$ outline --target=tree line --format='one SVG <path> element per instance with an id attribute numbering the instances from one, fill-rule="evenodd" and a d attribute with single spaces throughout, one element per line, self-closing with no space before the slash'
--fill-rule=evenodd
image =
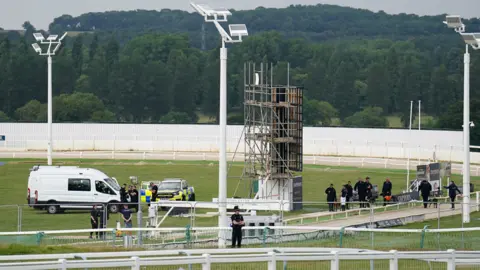
<path id="1" fill-rule="evenodd" d="M 339 125 L 365 127 L 383 127 L 388 125 L 386 115 L 400 115 L 404 126 L 408 126 L 410 100 L 422 100 L 422 112 L 440 118 L 449 110 L 449 106 L 462 100 L 462 66 L 463 40 L 443 27 L 440 17 L 420 17 L 412 15 L 392 15 L 332 6 L 316 5 L 308 13 L 308 7 L 294 6 L 284 9 L 258 9 L 251 11 L 234 12 L 233 18 L 246 21 L 254 34 L 229 48 L 228 79 L 228 93 L 229 123 L 243 124 L 243 65 L 247 61 L 274 63 L 274 84 L 287 84 L 287 63 L 290 63 L 290 84 L 305 87 L 304 111 L 306 125 L 315 126 Z M 55 121 L 84 121 L 158 123 L 196 123 L 200 114 L 216 119 L 218 108 L 219 61 L 218 34 L 207 30 L 206 40 L 213 42 L 205 49 L 192 34 L 201 28 L 202 17 L 184 12 L 166 10 L 160 11 L 111 12 L 99 14 L 91 13 L 78 17 L 64 16 L 54 19 L 49 31 L 79 30 L 76 36 L 69 36 L 59 54 L 54 56 L 53 78 Z M 0 121 L 45 121 L 47 70 L 46 59 L 35 54 L 29 45 L 34 41 L 31 35 L 37 29 L 26 21 L 24 25 L 25 36 L 11 32 L 0 32 Z M 472 98 L 479 97 L 480 78 L 472 77 Z M 169 32 L 154 27 L 169 18 L 173 27 Z M 480 68 L 479 54 L 472 54 L 472 75 Z M 442 128 L 460 128 L 439 120 L 430 126 Z M 331 21 L 326 27 L 317 22 L 313 28 L 307 27 L 316 20 Z M 284 15 L 281 25 L 277 19 Z M 330 29 L 337 30 L 328 35 Z"/>

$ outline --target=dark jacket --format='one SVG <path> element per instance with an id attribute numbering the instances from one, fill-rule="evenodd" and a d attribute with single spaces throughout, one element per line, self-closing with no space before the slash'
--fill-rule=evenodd
<path id="1" fill-rule="evenodd" d="M 348 191 L 346 187 L 343 187 L 341 191 L 341 197 L 345 197 L 345 199 L 348 195 Z"/>
<path id="2" fill-rule="evenodd" d="M 458 194 L 462 194 L 461 192 L 456 185 L 456 184 L 452 183 L 454 184 L 451 184 L 448 186 L 443 187 L 449 190 L 449 197 L 456 197 L 458 191 Z"/>
<path id="3" fill-rule="evenodd" d="M 336 190 L 332 187 L 330 187 L 325 190 L 325 194 L 327 194 L 327 200 L 328 202 L 332 202 L 335 201 L 337 196 L 336 195 Z"/>
<path id="4" fill-rule="evenodd" d="M 367 188 L 367 186 L 365 182 L 361 181 L 360 181 L 355 184 L 354 189 L 355 190 L 360 194 L 366 194 Z"/>
<path id="5" fill-rule="evenodd" d="M 428 196 L 432 190 L 432 186 L 431 185 L 428 181 L 424 180 L 423 180 L 419 186 L 419 190 L 423 197 L 424 196 Z"/>
<path id="6" fill-rule="evenodd" d="M 121 187 L 120 192 L 121 203 L 122 202 L 127 202 L 127 197 L 126 199 L 127 192 L 125 188 L 126 187 Z"/>
<path id="7" fill-rule="evenodd" d="M 392 183 L 390 182 L 385 181 L 382 188 L 382 192 L 384 196 L 389 196 L 391 195 L 392 187 Z"/>
<path id="8" fill-rule="evenodd" d="M 353 187 L 349 184 L 346 185 L 347 192 L 347 196 L 349 197 L 353 197 Z"/>

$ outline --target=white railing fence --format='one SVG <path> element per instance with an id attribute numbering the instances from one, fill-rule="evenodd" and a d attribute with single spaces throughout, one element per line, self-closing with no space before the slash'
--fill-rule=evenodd
<path id="1" fill-rule="evenodd" d="M 263 226 L 253 227 L 245 226 L 243 230 L 242 247 L 313 247 L 348 248 L 386 250 L 392 249 L 405 250 L 445 250 L 451 248 L 459 250 L 480 250 L 480 243 L 475 240 L 480 233 L 480 227 L 448 229 L 430 229 L 426 226 L 422 229 L 378 229 L 362 227 L 333 227 L 311 226 Z M 6 232 L 0 232 L 0 243 L 5 245 L 12 244 L 19 244 L 31 246 L 60 246 L 71 245 L 77 247 L 114 247 L 160 249 L 164 250 L 175 249 L 218 248 L 218 235 L 224 235 L 227 245 L 231 245 L 231 228 L 206 227 L 180 228 L 120 228 L 48 231 Z M 88 235 L 93 235 L 92 239 Z"/>
<path id="2" fill-rule="evenodd" d="M 68 136 L 57 134 L 53 142 L 54 151 L 75 151 L 141 152 L 195 152 L 218 153 L 219 136 L 193 136 L 189 135 L 173 136 L 141 135 L 137 134 L 129 135 L 112 135 L 108 134 L 96 135 L 86 135 L 81 138 L 73 135 Z M 388 141 L 384 139 L 374 141 L 366 140 L 322 139 L 304 138 L 304 155 L 367 157 L 404 159 L 410 158 L 415 159 L 433 159 L 461 162 L 463 158 L 463 146 L 449 143 L 435 144 L 409 143 L 405 141 Z M 47 140 L 41 135 L 13 135 L 6 137 L 5 141 L 0 142 L 0 150 L 8 152 L 13 151 L 47 151 Z M 246 148 L 243 137 L 230 135 L 227 139 L 227 152 L 233 152 L 244 153 Z M 471 162 L 480 163 L 480 153 L 471 152 Z"/>
<path id="3" fill-rule="evenodd" d="M 132 160 L 160 160 L 183 161 L 218 161 L 219 158 L 218 153 L 212 152 L 133 152 L 80 151 L 76 152 L 53 152 L 53 159 L 87 159 Z M 306 155 L 302 158 L 305 164 L 318 165 L 341 166 L 352 166 L 370 168 L 401 169 L 405 169 L 408 167 L 412 170 L 416 170 L 416 166 L 430 163 L 436 161 L 431 159 L 412 159 L 386 158 L 352 157 L 342 157 L 314 155 Z M 0 147 L 0 158 L 17 159 L 24 159 L 31 158 L 46 159 L 47 153 L 42 151 L 22 151 L 4 152 Z M 234 162 L 244 162 L 244 155 L 241 153 L 227 153 L 227 159 Z M 451 169 L 452 173 L 461 174 L 463 165 L 458 163 L 452 163 Z M 471 176 L 480 176 L 480 165 L 470 165 Z"/>
<path id="4" fill-rule="evenodd" d="M 40 255 L 44 261 L 40 261 L 39 255 L 9 256 L 0 256 L 0 260 L 13 262 L 0 263 L 0 269 L 18 270 L 41 269 L 97 269 L 102 268 L 125 267 L 134 270 L 139 270 L 144 267 L 161 266 L 169 266 L 175 269 L 200 269 L 204 270 L 229 268 L 257 270 L 276 270 L 283 265 L 283 269 L 329 269 L 334 270 L 358 268 L 369 265 L 377 269 L 397 270 L 402 269 L 440 269 L 455 270 L 457 266 L 468 267 L 476 267 L 480 266 L 479 252 L 465 252 L 452 250 L 431 252 L 406 252 L 391 250 L 386 252 L 365 250 L 358 250 L 292 249 L 283 249 L 279 248 L 265 252 L 259 249 L 231 250 L 201 250 L 194 252 L 176 251 L 176 254 L 158 252 L 146 254 L 142 252 L 128 253 L 118 253 L 114 255 L 110 253 L 99 253 L 88 258 L 82 254 L 72 254 L 53 260 L 51 255 Z M 83 258 L 83 260 L 77 260 L 73 258 Z"/>

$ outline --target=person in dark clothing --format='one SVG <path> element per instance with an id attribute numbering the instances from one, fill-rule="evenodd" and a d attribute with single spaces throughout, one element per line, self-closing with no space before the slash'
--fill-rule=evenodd
<path id="1" fill-rule="evenodd" d="M 341 210 L 344 211 L 346 210 L 346 203 L 348 195 L 348 192 L 347 185 L 344 185 L 341 191 Z"/>
<path id="2" fill-rule="evenodd" d="M 389 178 L 386 178 L 385 182 L 383 184 L 382 191 L 382 195 L 384 198 L 384 204 L 382 205 L 386 206 L 388 200 L 387 199 L 387 198 L 390 199 L 392 194 L 392 187 L 393 187 L 391 182 Z"/>
<path id="3" fill-rule="evenodd" d="M 426 180 L 423 180 L 420 184 L 418 190 L 419 188 L 419 192 L 420 192 L 423 199 L 424 208 L 427 208 L 428 206 L 428 201 L 431 190 L 432 192 L 432 187 L 430 183 Z"/>
<path id="4" fill-rule="evenodd" d="M 231 223 L 232 229 L 232 247 L 233 249 L 236 245 L 239 249 L 241 247 L 242 237 L 242 227 L 245 226 L 245 223 L 242 215 L 240 214 L 238 205 L 237 207 L 236 205 L 234 208 L 234 213 L 231 217 L 232 225 Z"/>
<path id="5" fill-rule="evenodd" d="M 131 186 L 129 193 L 131 199 L 131 203 L 130 208 L 134 208 L 136 213 L 138 210 L 138 197 L 139 199 L 138 190 L 137 191 L 136 186 Z"/>
<path id="6" fill-rule="evenodd" d="M 334 203 L 336 200 L 336 191 L 334 188 L 333 184 L 330 184 L 330 188 L 329 186 L 325 191 L 326 196 L 327 194 L 327 200 L 329 208 L 329 211 L 332 212 L 334 211 Z"/>
<path id="7" fill-rule="evenodd" d="M 365 202 L 366 200 L 367 190 L 367 186 L 363 179 L 359 178 L 357 183 L 355 184 L 354 189 L 358 193 L 358 197 L 360 204 L 360 208 L 364 208 L 366 206 Z"/>
<path id="8" fill-rule="evenodd" d="M 451 181 L 449 185 L 444 187 L 445 188 L 449 190 L 449 195 L 451 202 L 451 208 L 454 209 L 455 209 L 455 199 L 457 195 L 457 193 L 458 191 L 458 194 L 462 194 L 461 192 L 458 188 L 454 182 L 455 181 Z"/>
<path id="9" fill-rule="evenodd" d="M 125 184 L 121 187 L 120 192 L 120 194 L 121 202 L 127 202 L 127 184 Z"/>
<path id="10" fill-rule="evenodd" d="M 90 218 L 91 228 L 93 229 L 97 229 L 99 228 L 99 224 L 98 220 L 99 216 L 98 211 L 96 205 L 93 205 L 92 209 L 90 213 Z M 93 231 L 91 231 L 90 234 L 90 239 L 94 238 L 93 237 Z M 97 239 L 98 237 L 98 231 L 95 231 L 96 237 Z"/>
<path id="11" fill-rule="evenodd" d="M 349 207 L 349 204 L 353 196 L 353 188 L 351 184 L 351 180 L 350 182 L 349 180 L 346 186 L 347 191 L 346 204 L 346 208 L 348 211 Z"/>

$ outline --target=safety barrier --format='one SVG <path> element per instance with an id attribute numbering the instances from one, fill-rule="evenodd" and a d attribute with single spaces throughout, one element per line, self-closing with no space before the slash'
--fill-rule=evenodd
<path id="1" fill-rule="evenodd" d="M 445 250 L 451 248 L 459 250 L 480 250 L 480 242 L 475 240 L 480 236 L 480 227 L 447 229 L 430 229 L 426 226 L 422 229 L 379 229 L 363 227 L 332 227 L 310 226 L 285 226 L 253 227 L 245 226 L 243 230 L 243 238 L 242 245 L 249 247 L 316 247 L 349 248 L 387 250 L 391 249 L 406 250 Z M 218 238 L 224 238 L 227 245 L 231 245 L 231 228 L 205 227 L 188 227 L 182 228 L 120 228 L 50 231 L 6 232 L 0 232 L 0 243 L 45 246 L 54 246 L 73 245 L 77 247 L 100 247 L 105 246 L 116 247 L 158 249 L 183 249 L 218 248 Z M 93 238 L 89 238 L 90 233 L 93 233 Z M 95 233 L 99 233 L 98 238 Z"/>
<path id="2" fill-rule="evenodd" d="M 357 268 L 356 269 L 370 268 L 395 270 L 402 269 L 440 269 L 455 270 L 456 266 L 469 267 L 480 265 L 479 252 L 464 252 L 452 250 L 431 252 L 405 252 L 393 250 L 386 252 L 363 250 L 346 250 L 340 249 L 336 250 L 314 249 L 273 249 L 269 250 L 253 249 L 243 250 L 200 250 L 196 252 L 185 252 L 180 250 L 173 253 L 118 253 L 114 255 L 110 253 L 99 253 L 92 259 L 74 260 L 69 256 L 55 260 L 38 261 L 38 259 L 29 260 L 29 255 L 23 257 L 23 262 L 16 262 L 0 263 L 0 269 L 18 270 L 37 269 L 78 269 L 82 268 L 95 269 L 111 267 L 126 267 L 133 270 L 139 270 L 144 267 L 163 266 L 205 270 L 229 268 L 257 270 L 276 270 L 283 265 L 283 269 L 326 269 L 336 270 Z M 42 255 L 44 259 L 54 256 Z M 81 258 L 82 254 L 78 254 L 75 258 Z"/>
<path id="3" fill-rule="evenodd" d="M 138 252 L 134 253 L 98 253 L 88 258 L 80 254 L 72 254 L 61 257 L 57 260 L 49 259 L 56 257 L 49 255 L 41 255 L 44 261 L 40 261 L 39 255 L 11 256 L 0 256 L 2 261 L 16 259 L 22 262 L 12 262 L 0 263 L 0 269 L 18 270 L 39 269 L 78 269 L 82 268 L 93 269 L 120 267 L 124 267 L 134 270 L 139 270 L 145 267 L 163 266 L 179 268 L 208 270 L 213 269 L 231 269 L 234 265 L 235 269 L 265 270 L 276 270 L 283 265 L 283 269 L 320 269 L 328 269 L 335 270 L 356 268 L 357 269 L 369 268 L 394 270 L 403 269 L 440 269 L 455 270 L 457 266 L 468 267 L 474 267 L 480 265 L 479 252 L 464 252 L 452 250 L 431 252 L 405 252 L 393 250 L 385 252 L 366 250 L 347 250 L 339 249 L 335 250 L 317 249 L 279 249 L 265 250 L 260 249 L 230 250 L 201 250 L 194 252 L 179 251 L 164 253 L 157 252 L 153 253 Z"/>
<path id="4" fill-rule="evenodd" d="M 109 151 L 70 151 L 66 152 L 53 152 L 53 159 L 75 159 L 130 160 L 142 160 L 146 161 L 151 160 L 188 161 L 218 161 L 218 153 L 214 152 L 124 152 Z M 304 155 L 303 160 L 305 164 L 318 165 L 341 166 L 350 166 L 372 168 L 397 169 L 404 169 L 409 168 L 416 171 L 416 165 L 422 165 L 434 162 L 434 160 L 428 159 L 413 159 L 389 158 L 338 156 Z M 47 157 L 47 153 L 42 151 L 2 151 L 0 146 L 0 158 L 16 159 L 37 158 L 42 159 Z M 227 153 L 227 160 L 235 162 L 244 162 L 244 157 L 243 153 Z M 452 163 L 451 169 L 452 173 L 461 174 L 463 169 L 463 165 L 459 163 Z M 471 176 L 480 176 L 480 166 L 476 165 L 470 165 Z"/>

